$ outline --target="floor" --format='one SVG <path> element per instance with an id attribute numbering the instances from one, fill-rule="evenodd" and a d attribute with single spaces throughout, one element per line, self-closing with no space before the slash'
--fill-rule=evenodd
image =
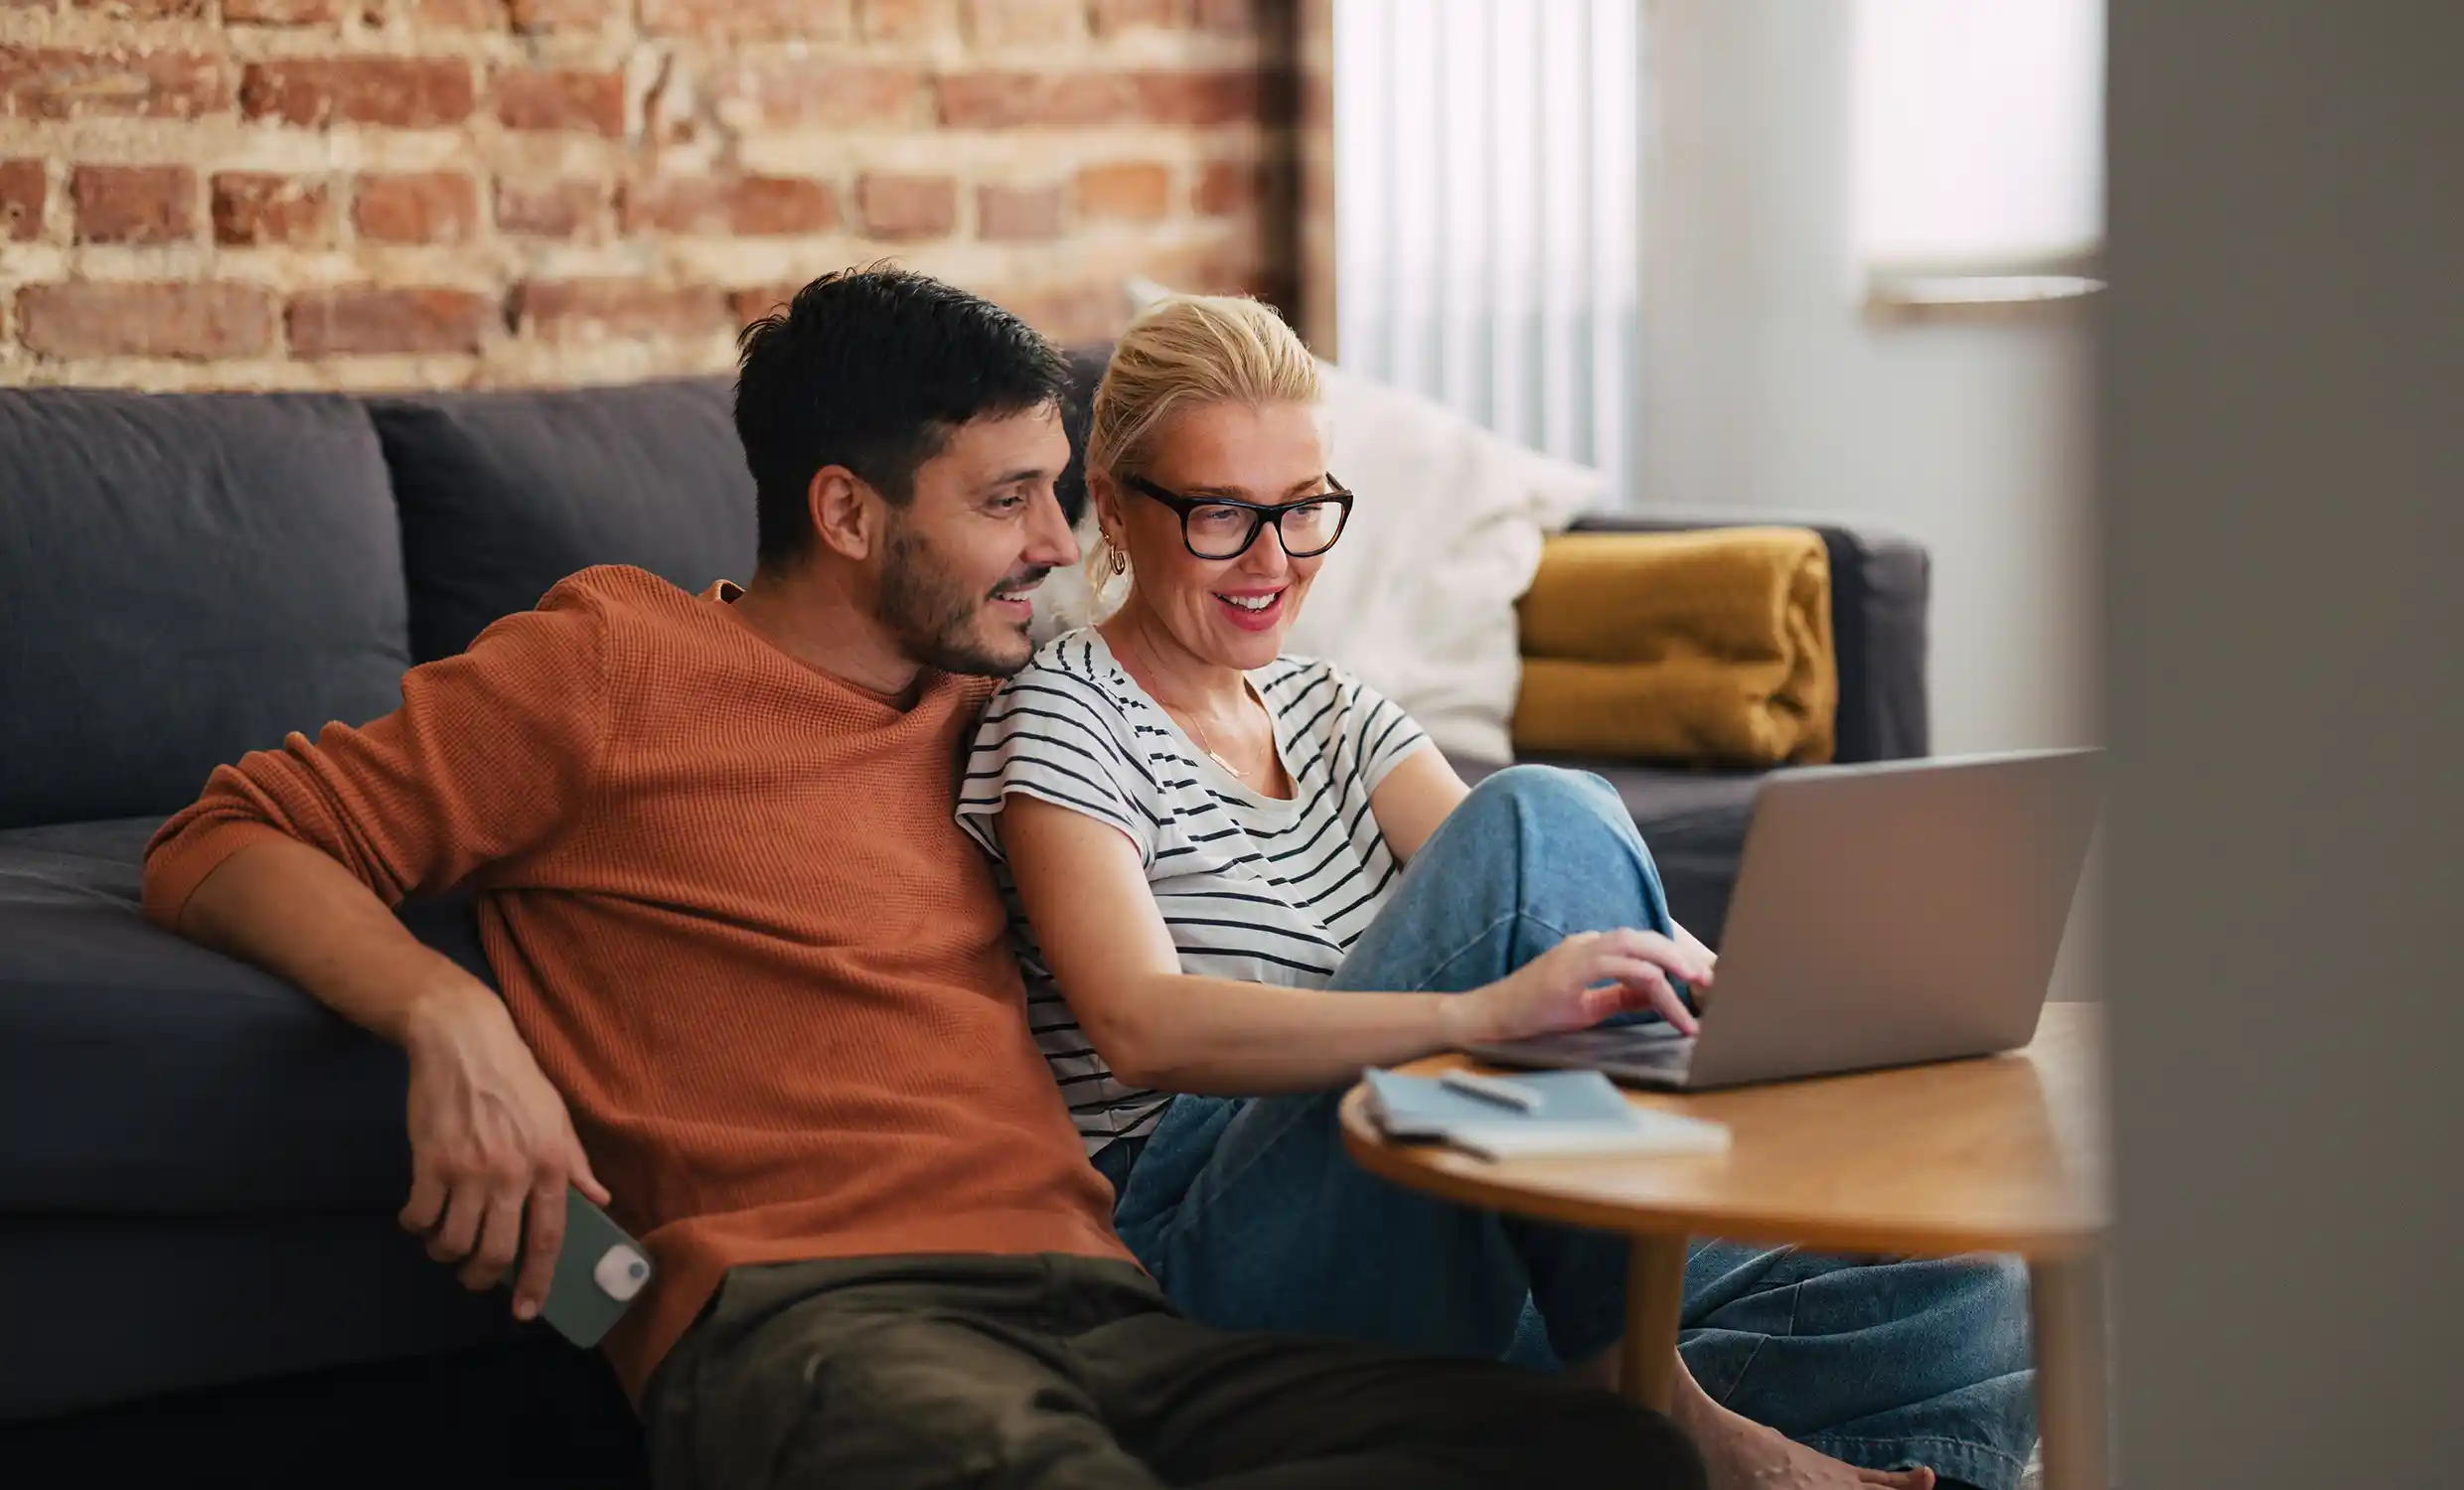
<path id="1" fill-rule="evenodd" d="M 635 1419 L 603 1364 L 549 1340 L 421 1361 L 342 1370 L 191 1394 L 31 1424 L 0 1424 L 0 1458 L 10 1490 L 160 1480 L 165 1466 L 177 1466 L 177 1483 L 236 1482 L 256 1486 L 423 1483 L 469 1490 L 522 1487 L 560 1490 L 648 1490 Z M 2032 1463 L 2020 1490 L 2041 1490 L 2040 1466 Z"/>

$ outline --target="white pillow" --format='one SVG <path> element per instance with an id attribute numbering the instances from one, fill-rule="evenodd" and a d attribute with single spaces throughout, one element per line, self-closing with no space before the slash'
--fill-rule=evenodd
<path id="1" fill-rule="evenodd" d="M 1033 594 L 1030 639 L 1038 647 L 1058 636 L 1099 621 L 1109 612 L 1097 606 L 1084 561 L 1092 553 L 1100 530 L 1091 497 L 1074 531 L 1082 554 L 1080 563 L 1051 571 Z"/>
<path id="2" fill-rule="evenodd" d="M 1288 652 L 1332 660 L 1405 708 L 1447 753 L 1463 759 L 1502 763 L 1512 760 L 1510 721 L 1521 677 L 1516 605 L 1536 574 L 1544 538 L 1602 500 L 1607 486 L 1600 473 L 1513 444 L 1435 401 L 1320 364 L 1331 438 L 1327 469 L 1358 496 L 1344 537 L 1322 566 L 1289 638 Z M 1053 573 L 1038 597 L 1038 639 L 1098 618 L 1081 569 Z M 1142 280 L 1128 287 L 1135 310 L 1167 293 Z M 1080 527 L 1082 542 L 1091 541 L 1095 528 L 1091 508 Z"/>
<path id="3" fill-rule="evenodd" d="M 1490 762 L 1511 761 L 1510 722 L 1521 675 L 1515 605 L 1535 576 L 1544 539 L 1603 499 L 1607 483 L 1599 473 L 1513 444 L 1439 403 L 1320 364 L 1331 428 L 1329 473 L 1357 494 L 1350 524 L 1317 576 L 1288 641 L 1291 652 L 1333 660 L 1403 706 L 1451 756 Z"/>

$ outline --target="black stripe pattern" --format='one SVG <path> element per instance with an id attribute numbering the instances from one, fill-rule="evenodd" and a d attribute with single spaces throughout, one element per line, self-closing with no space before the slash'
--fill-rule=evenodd
<path id="1" fill-rule="evenodd" d="M 1088 628 L 1051 641 L 996 694 L 974 740 L 957 809 L 959 823 L 1000 863 L 994 820 L 1010 794 L 1029 796 L 1098 819 L 1123 832 L 1137 848 L 1155 899 L 1186 973 L 1302 987 L 1321 987 L 1380 907 L 1400 870 L 1370 811 L 1370 794 L 1397 763 L 1430 742 L 1402 709 L 1327 662 L 1285 657 L 1250 675 L 1275 722 L 1278 745 L 1297 790 L 1291 802 L 1259 798 L 1203 754 L 1119 666 L 1099 634 Z M 1072 1018 L 1026 924 L 1005 864 L 1000 865 L 1012 942 L 1028 983 L 1030 1023 L 1091 1153 L 1122 1137 L 1145 1134 L 1159 1120 L 1168 1096 L 1117 1082 Z"/>

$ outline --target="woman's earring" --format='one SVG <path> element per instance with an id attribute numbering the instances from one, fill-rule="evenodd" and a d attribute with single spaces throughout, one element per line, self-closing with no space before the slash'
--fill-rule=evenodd
<path id="1" fill-rule="evenodd" d="M 1097 583 L 1098 588 L 1106 588 L 1127 574 L 1129 565 L 1126 553 L 1108 534 L 1103 541 L 1103 551 L 1099 557 Z"/>

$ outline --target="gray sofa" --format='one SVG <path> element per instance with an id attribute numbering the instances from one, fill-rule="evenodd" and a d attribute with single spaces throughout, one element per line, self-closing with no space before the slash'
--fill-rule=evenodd
<path id="1" fill-rule="evenodd" d="M 373 1382 L 355 1409 L 381 1427 L 448 1386 L 570 1443 L 623 1417 L 597 1361 L 506 1321 L 502 1298 L 466 1296 L 392 1222 L 407 1182 L 401 1060 L 281 981 L 157 932 L 137 912 L 140 850 L 155 825 L 194 796 L 212 766 L 334 718 L 361 722 L 393 706 L 404 669 L 460 650 L 481 628 L 586 563 L 633 562 L 693 589 L 751 567 L 753 508 L 721 381 L 702 379 L 592 389 L 353 397 L 303 394 L 147 395 L 80 389 L 0 389 L 0 1431 L 118 1443 L 128 1422 L 237 1432 L 250 1405 L 346 1422 L 337 1383 Z M 1925 556 L 1906 542 L 1829 527 L 1842 671 L 1841 756 L 1852 759 L 1923 753 Z M 1716 940 L 1754 778 L 1593 762 L 1616 781 L 1664 862 L 1680 916 Z M 449 900 L 404 911 L 414 930 L 484 973 L 467 908 Z"/>

